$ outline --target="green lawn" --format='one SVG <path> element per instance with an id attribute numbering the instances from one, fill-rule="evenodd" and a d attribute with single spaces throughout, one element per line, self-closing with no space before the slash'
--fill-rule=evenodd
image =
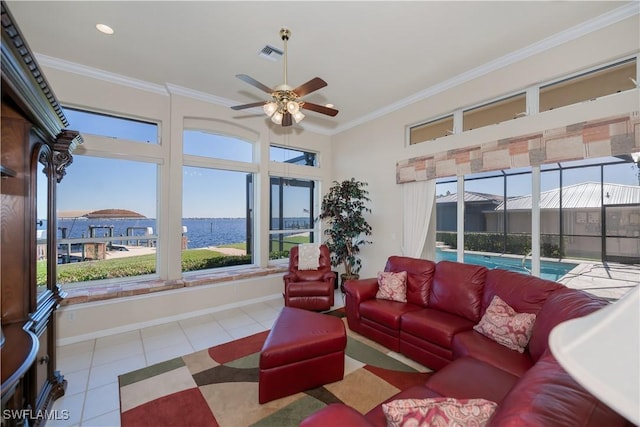
<path id="1" fill-rule="evenodd" d="M 106 279 L 145 275 L 155 273 L 156 254 L 150 254 L 106 260 L 61 264 L 57 265 L 57 282 L 61 284 Z M 251 255 L 233 256 L 206 249 L 189 249 L 182 252 L 182 271 L 194 271 L 236 265 L 243 265 L 251 263 Z M 282 252 L 274 252 L 270 254 L 270 259 L 287 258 L 289 249 L 297 244 L 309 242 L 309 238 L 305 236 L 288 237 L 284 244 Z M 46 260 L 37 262 L 37 285 L 46 285 Z M 222 245 L 221 247 L 246 250 L 246 242 Z"/>

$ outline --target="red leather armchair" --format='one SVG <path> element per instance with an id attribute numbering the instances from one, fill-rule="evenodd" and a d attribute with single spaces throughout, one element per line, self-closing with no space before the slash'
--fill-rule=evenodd
<path id="1" fill-rule="evenodd" d="M 301 270 L 298 268 L 299 264 L 299 249 L 297 245 L 290 250 L 289 268 L 289 272 L 283 276 L 284 284 L 284 298 L 285 306 L 298 308 L 315 311 L 320 311 L 329 310 L 334 303 L 334 295 L 335 275 L 331 270 L 330 253 L 327 245 L 320 245 L 320 250 L 319 265 L 317 269 L 311 270 Z"/>

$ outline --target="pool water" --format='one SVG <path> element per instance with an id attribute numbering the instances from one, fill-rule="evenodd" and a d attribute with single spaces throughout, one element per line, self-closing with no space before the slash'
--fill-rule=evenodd
<path id="1" fill-rule="evenodd" d="M 522 258 L 515 258 L 499 256 L 490 256 L 478 254 L 464 254 L 464 262 L 467 263 L 481 265 L 491 269 L 497 268 L 528 274 L 531 268 L 531 260 L 527 258 L 523 269 Z M 545 261 L 541 261 L 541 272 L 540 277 L 548 280 L 557 281 L 579 264 Z M 455 251 L 444 251 L 438 248 L 436 251 L 436 262 L 443 260 L 453 261 L 457 261 L 457 255 Z"/>

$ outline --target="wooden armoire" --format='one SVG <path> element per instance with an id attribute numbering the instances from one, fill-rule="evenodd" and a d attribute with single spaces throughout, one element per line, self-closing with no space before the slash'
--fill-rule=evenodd
<path id="1" fill-rule="evenodd" d="M 0 352 L 2 412 L 2 425 L 42 425 L 51 417 L 51 403 L 65 392 L 66 382 L 56 368 L 55 312 L 63 296 L 56 282 L 57 250 L 56 203 L 56 185 L 65 175 L 67 166 L 72 162 L 71 152 L 82 140 L 78 132 L 64 129 L 68 123 L 54 94 L 5 3 L 1 2 L 2 43 L 1 48 L 1 137 L 0 141 L 1 175 L 0 185 L 1 199 L 0 294 L 2 341 Z"/>

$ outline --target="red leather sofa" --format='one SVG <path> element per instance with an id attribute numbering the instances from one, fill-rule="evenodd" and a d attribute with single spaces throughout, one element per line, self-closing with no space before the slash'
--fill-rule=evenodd
<path id="1" fill-rule="evenodd" d="M 407 303 L 377 299 L 378 282 L 376 278 L 345 282 L 345 304 L 349 328 L 435 370 L 425 384 L 402 391 L 387 400 L 450 397 L 460 399 L 487 399 L 498 404 L 488 426 L 622 426 L 633 425 L 602 403 L 575 381 L 556 361 L 548 348 L 548 334 L 558 324 L 569 319 L 586 315 L 604 306 L 608 302 L 581 291 L 567 288 L 559 283 L 504 270 L 490 270 L 481 266 L 444 261 L 436 264 L 427 260 L 393 256 L 388 259 L 385 271 L 398 272 L 407 271 Z M 478 323 L 496 294 L 518 313 L 535 313 L 537 318 L 529 342 L 523 353 L 508 348 L 475 331 L 472 327 Z M 387 426 L 381 403 L 364 415 L 345 405 L 332 404 L 311 415 L 300 426 L 309 427 L 332 425 L 351 426 Z"/>

